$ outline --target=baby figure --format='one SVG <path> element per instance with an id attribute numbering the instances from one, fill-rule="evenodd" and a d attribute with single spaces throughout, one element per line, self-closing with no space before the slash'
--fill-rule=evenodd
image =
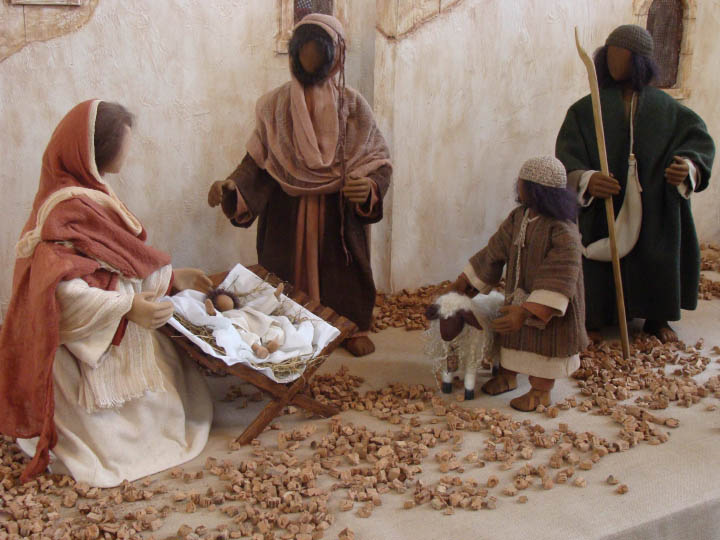
<path id="1" fill-rule="evenodd" d="M 214 289 L 209 292 L 205 301 L 205 305 L 208 315 L 215 316 L 220 312 L 222 316 L 230 320 L 242 338 L 251 348 L 254 354 L 260 359 L 264 359 L 279 349 L 285 341 L 285 334 L 281 326 L 272 315 L 281 306 L 280 297 L 284 289 L 284 285 L 280 284 L 273 293 L 260 295 L 243 305 L 237 295 L 230 291 L 223 289 Z"/>

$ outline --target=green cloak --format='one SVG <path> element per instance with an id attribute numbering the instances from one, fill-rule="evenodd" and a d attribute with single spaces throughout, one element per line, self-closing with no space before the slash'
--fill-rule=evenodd
<path id="1" fill-rule="evenodd" d="M 689 159 L 696 165 L 700 178 L 695 192 L 703 191 L 709 183 L 714 155 L 714 144 L 701 117 L 660 90 L 647 86 L 639 93 L 635 121 L 635 147 L 643 210 L 641 231 L 637 244 L 621 261 L 627 317 L 673 321 L 680 320 L 680 309 L 696 309 L 700 274 L 700 252 L 689 200 L 682 197 L 675 186 L 668 184 L 663 174 L 676 154 Z M 587 95 L 570 107 L 556 141 L 556 155 L 564 164 L 568 172 L 576 170 L 600 170 L 594 125 L 591 97 Z M 616 216 L 625 197 L 630 139 L 630 129 L 620 87 L 609 87 L 600 91 L 603 120 L 610 171 L 619 181 L 623 191 L 613 199 Z M 611 264 L 583 258 L 586 299 L 586 326 L 593 329 L 618 323 Z M 604 199 L 595 199 L 590 206 L 581 210 L 578 220 L 584 246 L 608 235 Z"/>

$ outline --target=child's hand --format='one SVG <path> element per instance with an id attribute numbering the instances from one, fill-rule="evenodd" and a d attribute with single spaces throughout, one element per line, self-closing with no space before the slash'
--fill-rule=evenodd
<path id="1" fill-rule="evenodd" d="M 477 292 L 475 288 L 471 285 L 468 279 L 464 273 L 461 273 L 455 281 L 446 287 L 446 289 L 442 291 L 442 295 L 451 292 L 455 292 L 462 295 L 470 296 L 474 296 Z"/>
<path id="2" fill-rule="evenodd" d="M 515 305 L 508 305 L 500 308 L 500 312 L 505 315 L 494 320 L 492 324 L 493 330 L 501 334 L 511 333 L 521 329 L 525 321 L 531 314 L 521 306 Z"/>

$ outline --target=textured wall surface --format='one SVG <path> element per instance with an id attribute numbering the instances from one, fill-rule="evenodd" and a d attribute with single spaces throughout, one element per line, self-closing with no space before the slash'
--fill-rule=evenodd
<path id="1" fill-rule="evenodd" d="M 689 76 L 690 97 L 684 103 L 700 114 L 708 125 L 710 132 L 713 136 L 717 147 L 720 143 L 720 99 L 718 99 L 718 88 L 720 88 L 720 70 L 717 65 L 720 58 L 720 0 L 698 0 L 697 5 L 697 14 L 693 50 L 692 70 Z M 700 240 L 720 244 L 720 155 L 716 155 L 714 175 L 709 189 L 693 198 L 693 210 Z"/>
<path id="2" fill-rule="evenodd" d="M 523 161 L 531 156 L 553 152 L 555 139 L 568 107 L 588 92 L 587 76 L 574 46 L 573 27 L 578 25 L 585 48 L 592 52 L 615 26 L 632 21 L 632 0 L 522 0 L 516 1 L 464 0 L 399 39 L 386 39 L 387 32 L 378 32 L 376 47 L 375 109 L 392 145 L 395 167 L 391 228 L 386 224 L 374 238 L 376 268 L 383 287 L 395 290 L 457 277 L 468 257 L 481 249 L 514 204 L 514 180 Z M 686 103 L 702 115 L 715 135 L 720 134 L 720 106 L 715 98 L 720 71 L 710 66 L 719 56 L 720 0 L 700 1 L 691 98 Z M 720 187 L 716 181 L 712 189 L 696 196 L 695 205 L 697 226 L 704 240 L 720 241 L 720 220 L 717 202 Z M 393 25 L 382 18 L 393 11 L 378 9 L 379 25 Z"/>
<path id="3" fill-rule="evenodd" d="M 555 136 L 568 106 L 587 92 L 587 81 L 572 40 L 572 27 L 578 25 L 587 50 L 595 49 L 615 25 L 632 20 L 632 0 L 380 0 L 377 25 L 374 0 L 348 1 L 349 38 L 348 81 L 373 103 L 379 123 L 391 145 L 395 165 L 394 188 L 386 201 L 386 219 L 373 229 L 373 261 L 378 283 L 382 289 L 412 287 L 456 276 L 468 256 L 481 248 L 513 205 L 513 179 L 525 157 L 553 151 Z M 255 262 L 255 230 L 236 230 L 204 201 L 211 181 L 225 177 L 241 158 L 254 121 L 254 103 L 261 94 L 288 79 L 287 56 L 275 55 L 278 2 L 269 0 L 215 0 L 211 7 L 203 0 L 162 2 L 101 0 L 89 22 L 76 31 L 49 41 L 32 43 L 0 63 L 0 147 L 2 151 L 0 214 L 0 308 L 8 301 L 17 236 L 27 216 L 36 189 L 42 153 L 55 124 L 76 102 L 95 97 L 123 102 L 138 115 L 132 151 L 124 171 L 108 179 L 148 228 L 152 244 L 172 252 L 175 265 L 193 265 L 217 272 L 238 261 L 248 264 Z M 720 134 L 720 72 L 715 65 L 720 57 L 720 0 L 703 0 L 698 6 L 690 99 L 685 102 L 704 117 L 714 135 Z M 714 182 L 711 189 L 694 198 L 696 221 L 702 240 L 720 241 L 720 183 Z M 385 12 L 397 18 L 394 22 L 383 19 Z"/>
<path id="4" fill-rule="evenodd" d="M 71 6 L 11 5 L 8 0 L 1 0 L 0 5 L 0 62 L 29 43 L 36 41 L 46 41 L 71 32 L 79 28 L 90 20 L 99 0 L 81 0 L 79 5 Z"/>
<path id="5" fill-rule="evenodd" d="M 274 54 L 278 4 L 269 0 L 214 0 L 211 6 L 204 0 L 147 1 L 143 0 L 102 0 L 89 23 L 76 32 L 46 42 L 30 44 L 0 63 L 0 145 L 2 154 L 0 212 L 4 222 L 0 231 L 0 302 L 4 308 L 10 293 L 15 243 L 28 214 L 38 184 L 42 153 L 56 124 L 75 103 L 94 97 L 125 103 L 137 116 L 131 153 L 122 173 L 107 177 L 120 196 L 142 220 L 153 244 L 170 252 L 176 265 L 193 265 L 217 272 L 239 261 L 249 264 L 256 261 L 254 227 L 249 231 L 233 228 L 218 210 L 207 207 L 207 191 L 212 181 L 226 177 L 244 155 L 244 147 L 254 124 L 254 103 L 260 95 L 289 79 L 287 56 Z M 373 1 L 352 2 L 348 16 L 353 23 L 349 31 L 348 82 L 372 100 L 375 33 L 375 10 Z"/>

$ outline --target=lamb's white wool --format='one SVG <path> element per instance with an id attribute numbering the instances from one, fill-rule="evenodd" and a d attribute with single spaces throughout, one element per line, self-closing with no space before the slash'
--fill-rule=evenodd
<path id="1" fill-rule="evenodd" d="M 482 327 L 487 330 L 491 322 L 500 315 L 499 309 L 505 304 L 505 299 L 503 294 L 497 291 L 493 291 L 488 294 L 479 294 L 471 299 L 471 310 Z"/>
<path id="2" fill-rule="evenodd" d="M 493 291 L 488 294 L 479 294 L 471 299 L 472 309 L 473 314 L 483 330 L 482 332 L 483 338 L 480 353 L 483 360 L 492 364 L 499 360 L 499 341 L 495 339 L 495 333 L 491 326 L 492 321 L 500 316 L 500 308 L 504 305 L 505 301 L 504 295 L 496 291 Z"/>
<path id="3" fill-rule="evenodd" d="M 435 304 L 439 307 L 438 313 L 441 318 L 446 319 L 454 316 L 456 312 L 463 310 L 474 311 L 472 300 L 468 297 L 455 292 L 450 292 L 439 297 L 435 300 Z"/>
<path id="4" fill-rule="evenodd" d="M 492 365 L 492 359 L 488 358 L 489 362 L 482 362 L 485 339 L 485 332 L 481 332 L 467 325 L 463 329 L 455 339 L 449 342 L 443 340 L 440 333 L 439 320 L 432 320 L 429 328 L 425 333 L 425 354 L 432 360 L 434 374 L 444 380 L 446 376 L 451 375 L 447 370 L 447 358 L 452 355 L 458 359 L 458 368 L 455 374 L 460 375 L 464 373 L 476 372 L 481 366 L 489 369 Z"/>
<path id="5" fill-rule="evenodd" d="M 438 314 L 441 319 L 451 318 L 459 311 L 471 311 L 483 330 L 481 332 L 467 324 L 458 336 L 450 342 L 443 341 L 440 334 L 439 319 L 433 320 L 426 334 L 426 354 L 434 361 L 435 371 L 445 379 L 453 376 L 447 372 L 447 358 L 452 353 L 459 361 L 459 371 L 465 372 L 466 389 L 474 388 L 474 374 L 480 366 L 489 367 L 499 358 L 499 347 L 490 323 L 499 316 L 499 309 L 504 303 L 504 295 L 494 291 L 487 295 L 479 294 L 472 298 L 452 292 L 439 297 L 435 302 L 438 307 Z"/>
<path id="6" fill-rule="evenodd" d="M 504 305 L 504 295 L 496 291 L 493 291 L 488 294 L 479 294 L 472 298 L 453 292 L 447 293 L 437 298 L 434 303 L 438 306 L 438 314 L 443 320 L 452 317 L 459 311 L 469 311 L 473 313 L 481 326 L 484 330 L 489 330 L 490 323 L 499 316 L 499 309 Z"/>

